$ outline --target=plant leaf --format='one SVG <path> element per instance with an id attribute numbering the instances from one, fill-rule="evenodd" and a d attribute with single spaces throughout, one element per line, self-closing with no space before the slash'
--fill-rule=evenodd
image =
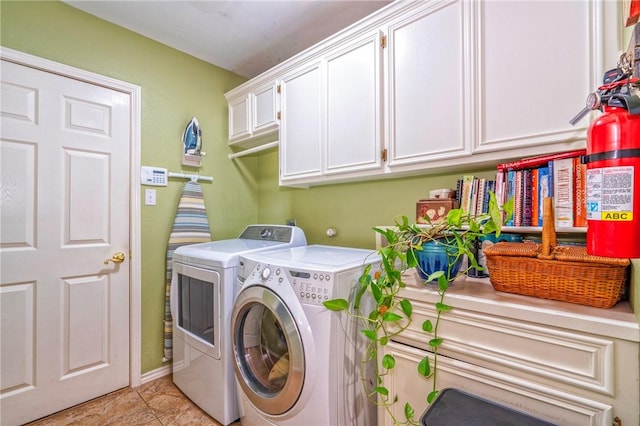
<path id="1" fill-rule="evenodd" d="M 402 318 L 401 316 L 393 312 L 388 312 L 387 310 L 382 316 L 383 321 L 389 322 L 393 322 L 401 320 Z"/>
<path id="2" fill-rule="evenodd" d="M 435 400 L 439 393 L 439 391 L 437 390 L 433 390 L 435 391 L 430 392 L 427 397 L 427 402 L 430 404 Z"/>
<path id="3" fill-rule="evenodd" d="M 436 271 L 429 275 L 425 281 L 428 282 L 430 282 L 438 280 L 440 276 L 444 276 L 444 272 L 440 270 L 438 271 Z"/>
<path id="4" fill-rule="evenodd" d="M 371 340 L 376 341 L 377 341 L 377 336 L 376 332 L 372 330 L 364 329 L 365 330 L 361 330 L 361 333 Z"/>
<path id="5" fill-rule="evenodd" d="M 379 286 L 374 284 L 375 285 L 370 286 L 372 295 L 377 304 L 381 304 L 380 303 L 382 300 L 383 296 Z"/>
<path id="6" fill-rule="evenodd" d="M 431 374 L 431 367 L 430 362 L 427 356 L 425 356 L 419 363 L 417 369 L 419 374 L 420 374 L 424 377 L 429 377 Z"/>
<path id="7" fill-rule="evenodd" d="M 371 281 L 370 275 L 366 275 L 369 279 L 368 280 L 364 279 L 363 280 L 361 276 L 361 283 L 360 287 L 357 292 L 354 299 L 354 308 L 355 310 L 359 310 L 360 306 L 360 302 L 362 297 L 366 291 L 368 287 L 368 283 L 372 282 Z"/>
<path id="8" fill-rule="evenodd" d="M 409 268 L 416 267 L 418 264 L 417 256 L 415 252 L 416 251 L 414 248 L 410 248 L 406 253 L 407 257 L 406 262 L 407 260 L 407 267 Z"/>
<path id="9" fill-rule="evenodd" d="M 388 396 L 389 392 L 387 388 L 385 387 L 379 386 L 381 387 L 375 387 L 373 390 L 377 393 L 386 396 Z"/>
<path id="10" fill-rule="evenodd" d="M 367 283 L 371 280 L 370 273 L 372 265 L 371 264 L 367 264 L 359 280 L 361 284 L 369 284 Z"/>
<path id="11" fill-rule="evenodd" d="M 442 338 L 435 338 L 437 339 L 432 339 L 429 341 L 429 345 L 434 348 L 438 347 L 442 344 L 443 340 Z"/>
<path id="12" fill-rule="evenodd" d="M 410 301 L 406 299 L 404 299 L 400 301 L 400 305 L 402 310 L 408 318 L 410 318 L 412 314 L 412 305 Z"/>
<path id="13" fill-rule="evenodd" d="M 453 308 L 452 307 L 443 303 L 439 302 L 438 302 L 435 304 L 437 312 L 438 311 L 449 311 Z"/>
<path id="14" fill-rule="evenodd" d="M 448 289 L 448 285 L 449 281 L 445 275 L 442 275 L 438 277 L 438 287 L 440 291 L 440 292 L 444 292 Z"/>
<path id="15" fill-rule="evenodd" d="M 379 312 L 377 309 L 373 309 L 375 310 L 372 310 L 368 318 L 371 322 L 375 322 L 379 317 Z"/>
<path id="16" fill-rule="evenodd" d="M 382 365 L 385 369 L 389 370 L 393 368 L 395 365 L 395 358 L 391 355 L 386 353 L 383 357 L 382 361 Z"/>
<path id="17" fill-rule="evenodd" d="M 349 305 L 347 300 L 343 299 L 334 299 L 323 302 L 323 304 L 328 310 L 335 311 L 340 311 L 347 310 Z"/>
<path id="18" fill-rule="evenodd" d="M 407 420 L 413 419 L 413 418 L 415 414 L 413 407 L 408 403 L 406 403 L 404 407 L 404 410 L 405 416 Z"/>
<path id="19" fill-rule="evenodd" d="M 422 328 L 424 332 L 431 333 L 433 330 L 433 325 L 431 321 L 429 320 L 425 320 L 422 325 Z"/>
<path id="20" fill-rule="evenodd" d="M 448 212 L 446 221 L 449 225 L 453 225 L 457 227 L 460 227 L 462 223 L 462 217 L 463 213 L 462 209 L 453 209 Z"/>

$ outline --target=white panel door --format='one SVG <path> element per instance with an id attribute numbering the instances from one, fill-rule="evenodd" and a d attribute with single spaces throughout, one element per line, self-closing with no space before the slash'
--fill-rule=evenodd
<path id="1" fill-rule="evenodd" d="M 250 112 L 250 107 L 249 96 L 245 94 L 239 98 L 229 101 L 229 142 L 231 143 L 239 139 L 245 138 L 251 135 Z"/>
<path id="2" fill-rule="evenodd" d="M 323 132 L 322 99 L 322 64 L 319 60 L 310 64 L 306 64 L 283 77 L 282 81 L 281 106 L 282 114 L 280 128 L 280 182 L 286 182 L 292 179 L 314 177 L 321 176 L 323 160 L 322 155 L 322 147 L 325 136 Z"/>
<path id="3" fill-rule="evenodd" d="M 382 115 L 381 96 L 382 92 L 380 31 L 375 31 L 363 38 L 338 49 L 326 58 L 327 79 L 326 90 L 326 160 L 325 173 L 331 174 L 380 169 L 382 165 L 381 152 Z"/>
<path id="4" fill-rule="evenodd" d="M 1 104 L 0 259 L 2 263 L 0 293 L 1 329 L 1 360 L 0 423 L 7 426 L 24 423 L 129 385 L 129 147 L 131 142 L 130 95 L 58 75 L 2 61 Z M 127 259 L 121 264 L 103 263 L 116 252 L 123 252 Z"/>
<path id="5" fill-rule="evenodd" d="M 601 69 L 604 38 L 603 2 L 591 1 L 486 1 L 479 4 L 480 16 L 479 34 L 476 39 L 479 62 L 477 119 L 480 137 L 475 152 L 499 151 L 519 146 L 553 145 L 550 149 L 567 150 L 568 146 L 557 143 L 579 141 L 583 145 L 589 120 L 585 118 L 575 127 L 568 122 L 584 105 L 586 96 L 601 83 L 602 73 Z"/>
<path id="6" fill-rule="evenodd" d="M 466 93 L 470 72 L 471 62 L 468 51 L 468 26 L 470 2 L 453 1 L 449 2 L 425 2 L 423 7 L 391 23 L 388 29 L 387 68 L 388 88 L 389 167 L 469 156 L 471 150 L 469 141 L 471 129 L 468 124 L 472 104 Z"/>
<path id="7" fill-rule="evenodd" d="M 270 130 L 277 129 L 278 125 L 277 116 L 277 87 L 275 83 L 271 82 L 268 84 L 260 88 L 253 92 L 253 99 L 252 112 L 253 118 L 252 129 L 254 134 L 261 134 Z"/>

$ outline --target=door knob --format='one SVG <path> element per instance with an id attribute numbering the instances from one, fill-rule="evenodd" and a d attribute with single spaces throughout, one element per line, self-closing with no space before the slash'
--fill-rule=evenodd
<path id="1" fill-rule="evenodd" d="M 105 266 L 107 263 L 112 262 L 116 264 L 122 263 L 125 259 L 125 254 L 122 252 L 117 252 L 113 254 L 111 258 L 107 259 L 106 258 L 104 262 Z"/>

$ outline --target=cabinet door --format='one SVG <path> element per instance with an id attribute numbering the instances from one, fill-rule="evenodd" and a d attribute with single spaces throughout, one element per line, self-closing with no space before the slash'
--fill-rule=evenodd
<path id="1" fill-rule="evenodd" d="M 611 405 L 558 390 L 551 387 L 542 386 L 536 383 L 509 376 L 492 370 L 439 355 L 438 362 L 438 387 L 441 391 L 447 388 L 456 388 L 479 397 L 550 422 L 554 424 L 606 426 L 613 422 L 613 409 Z M 384 349 L 385 353 L 392 354 L 395 359 L 395 367 L 385 378 L 385 385 L 389 391 L 389 398 L 398 397 L 398 401 L 392 407 L 393 414 L 398 420 L 403 421 L 404 403 L 411 403 L 417 418 L 427 409 L 426 397 L 432 389 L 432 381 L 421 378 L 417 370 L 418 363 L 429 353 L 414 347 L 391 342 Z M 384 410 L 378 409 L 378 425 L 393 425 L 391 418 Z"/>
<path id="2" fill-rule="evenodd" d="M 228 101 L 229 119 L 229 143 L 245 138 L 249 137 L 251 134 L 250 109 L 250 96 L 246 94 L 234 99 Z"/>
<path id="3" fill-rule="evenodd" d="M 281 85 L 281 107 L 280 142 L 280 181 L 285 182 L 292 179 L 313 177 L 321 175 L 322 155 L 321 149 L 324 138 L 324 130 L 322 124 L 322 64 L 319 60 L 309 64 L 305 64 L 282 78 Z"/>
<path id="4" fill-rule="evenodd" d="M 327 136 L 325 173 L 329 175 L 375 169 L 380 169 L 382 165 L 381 156 L 382 109 L 381 104 L 381 36 L 378 30 L 365 37 L 337 49 L 326 57 L 327 80 L 326 87 L 326 132 Z"/>
<path id="5" fill-rule="evenodd" d="M 570 148 L 557 142 L 578 141 L 584 146 L 585 131 L 590 121 L 585 117 L 575 128 L 568 121 L 584 106 L 586 95 L 601 84 L 602 73 L 604 29 L 602 2 L 598 1 L 518 1 L 504 2 L 484 1 L 479 4 L 479 25 L 476 49 L 479 57 L 477 117 L 479 136 L 475 152 L 500 151 L 509 148 L 553 144 L 556 151 Z"/>
<path id="6" fill-rule="evenodd" d="M 468 86 L 470 62 L 467 40 L 469 27 L 465 22 L 469 19 L 467 10 L 474 2 L 453 1 L 449 2 L 426 2 L 424 6 L 392 22 L 388 28 L 387 66 L 389 167 L 418 163 L 423 164 L 432 161 L 466 156 L 470 154 L 470 128 L 468 124 L 472 102 L 465 91 Z"/>
<path id="7" fill-rule="evenodd" d="M 252 94 L 253 104 L 252 113 L 253 111 L 253 123 L 252 130 L 255 135 L 264 133 L 275 129 L 278 127 L 277 116 L 277 107 L 276 84 L 272 83 L 258 89 Z"/>

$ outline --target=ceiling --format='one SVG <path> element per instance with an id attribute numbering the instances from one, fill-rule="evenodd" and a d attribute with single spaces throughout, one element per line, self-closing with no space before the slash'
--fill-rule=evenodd
<path id="1" fill-rule="evenodd" d="M 196 57 L 245 77 L 252 78 L 388 4 L 392 0 L 300 0 L 261 1 L 237 0 L 228 1 L 218 0 L 194 1 L 144 0 L 119 1 L 115 0 L 62 0 L 69 5 Z"/>

